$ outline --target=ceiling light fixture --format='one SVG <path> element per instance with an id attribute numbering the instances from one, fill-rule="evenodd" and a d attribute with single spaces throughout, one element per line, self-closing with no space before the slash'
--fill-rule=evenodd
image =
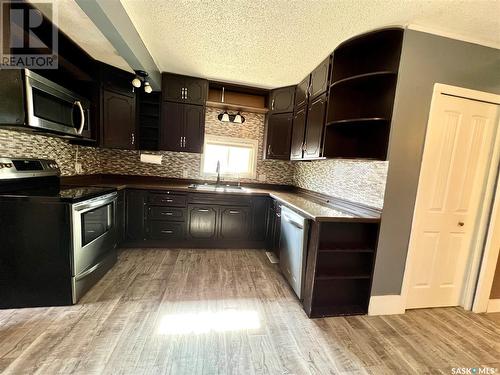
<path id="1" fill-rule="evenodd" d="M 225 109 L 225 111 L 221 113 L 218 115 L 218 119 L 222 122 L 227 122 L 239 124 L 243 124 L 245 121 L 245 117 L 241 115 L 240 111 L 236 114 L 229 114 Z"/>
<path id="2" fill-rule="evenodd" d="M 144 90 L 147 94 L 152 92 L 152 88 L 147 80 L 148 74 L 148 73 L 142 70 L 136 70 L 135 72 L 136 76 L 132 81 L 133 90 L 136 88 L 142 87 L 141 86 L 144 81 Z"/>

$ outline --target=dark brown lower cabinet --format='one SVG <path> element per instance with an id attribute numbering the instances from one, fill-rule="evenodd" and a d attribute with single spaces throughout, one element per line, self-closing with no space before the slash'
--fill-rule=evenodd
<path id="1" fill-rule="evenodd" d="M 133 190 L 127 189 L 125 194 L 126 200 L 126 228 L 125 237 L 127 241 L 142 241 L 145 237 L 144 229 L 145 215 L 145 205 L 146 191 L 133 189 Z"/>
<path id="2" fill-rule="evenodd" d="M 344 315 L 367 314 L 368 308 L 379 229 L 379 222 L 312 222 L 310 230 L 304 290 L 303 308 L 309 317 L 319 317 Z"/>
<path id="3" fill-rule="evenodd" d="M 125 206 L 126 206 L 125 199 L 125 191 L 123 190 L 118 191 L 116 210 L 116 228 L 117 242 L 117 246 L 121 245 L 125 238 L 126 211 Z"/>
<path id="4" fill-rule="evenodd" d="M 268 243 L 268 247 L 274 254 L 278 259 L 280 255 L 279 247 L 281 234 L 281 205 L 277 201 L 273 200 L 270 205 L 269 214 L 269 224 Z"/>
<path id="5" fill-rule="evenodd" d="M 205 205 L 188 205 L 188 238 L 196 240 L 213 240 L 217 239 L 217 231 L 218 217 L 219 215 L 217 206 Z"/>
<path id="6" fill-rule="evenodd" d="M 245 240 L 248 238 L 250 227 L 250 207 L 232 207 L 220 207 L 220 227 L 219 236 L 221 240 Z"/>

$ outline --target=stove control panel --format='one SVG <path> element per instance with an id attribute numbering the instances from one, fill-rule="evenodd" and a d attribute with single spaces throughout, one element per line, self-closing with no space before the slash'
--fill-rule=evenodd
<path id="1" fill-rule="evenodd" d="M 7 157 L 0 157 L 0 180 L 33 177 L 39 177 L 60 176 L 60 170 L 58 164 L 54 160 L 46 159 L 11 158 Z"/>

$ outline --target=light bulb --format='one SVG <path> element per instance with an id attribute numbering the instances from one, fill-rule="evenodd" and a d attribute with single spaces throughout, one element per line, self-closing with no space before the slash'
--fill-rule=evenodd
<path id="1" fill-rule="evenodd" d="M 132 85 L 137 88 L 139 88 L 141 85 L 141 80 L 137 77 L 135 77 L 132 81 Z"/>
<path id="2" fill-rule="evenodd" d="M 149 83 L 149 82 L 146 81 L 144 84 L 144 91 L 149 94 L 150 93 L 152 92 L 152 88 Z"/>
<path id="3" fill-rule="evenodd" d="M 235 116 L 233 122 L 236 123 L 241 124 L 242 122 L 242 117 L 239 111 Z"/>
<path id="4" fill-rule="evenodd" d="M 221 121 L 224 122 L 228 122 L 230 121 L 229 114 L 225 111 L 222 116 L 222 117 Z"/>

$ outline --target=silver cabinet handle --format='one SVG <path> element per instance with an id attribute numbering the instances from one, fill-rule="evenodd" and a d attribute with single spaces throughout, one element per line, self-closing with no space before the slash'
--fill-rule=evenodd
<path id="1" fill-rule="evenodd" d="M 166 216 L 171 216 L 174 214 L 171 212 L 162 212 L 159 214 Z"/>
<path id="2" fill-rule="evenodd" d="M 198 212 L 209 212 L 209 210 L 207 209 L 198 209 Z"/>
<path id="3" fill-rule="evenodd" d="M 161 202 L 165 202 L 169 203 L 173 202 L 173 199 L 162 199 Z"/>
<path id="4" fill-rule="evenodd" d="M 131 144 L 134 145 L 135 143 L 135 133 L 131 133 Z"/>
<path id="5" fill-rule="evenodd" d="M 233 210 L 229 210 L 229 213 L 232 214 L 240 214 L 241 212 L 242 211 Z"/>
<path id="6" fill-rule="evenodd" d="M 183 146 L 182 142 L 182 138 L 183 138 L 181 135 L 180 140 L 180 145 L 181 149 L 183 147 L 182 144 Z"/>
<path id="7" fill-rule="evenodd" d="M 274 106 L 275 100 L 274 98 L 272 99 L 271 110 L 274 110 Z"/>
<path id="8" fill-rule="evenodd" d="M 175 233 L 171 230 L 161 230 L 161 233 L 170 234 Z"/>
<path id="9" fill-rule="evenodd" d="M 267 154 L 270 155 L 271 155 L 271 144 L 269 144 L 268 147 Z"/>
<path id="10" fill-rule="evenodd" d="M 82 106 L 80 100 L 79 102 L 78 100 L 74 102 L 74 106 L 75 104 L 79 109 L 81 115 L 80 124 L 78 131 L 77 130 L 78 135 L 81 135 L 83 131 L 85 123 L 85 114 Z"/>

